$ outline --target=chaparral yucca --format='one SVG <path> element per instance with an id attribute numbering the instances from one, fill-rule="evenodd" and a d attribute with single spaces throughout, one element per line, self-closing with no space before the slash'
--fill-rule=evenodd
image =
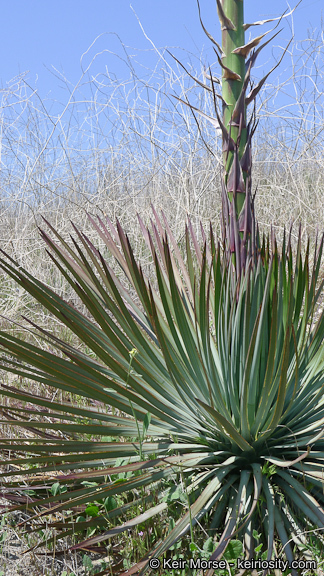
<path id="1" fill-rule="evenodd" d="M 90 218 L 104 246 L 117 261 L 125 276 L 122 280 L 100 250 L 76 226 L 73 250 L 49 223 L 53 237 L 41 230 L 53 261 L 75 291 L 86 312 L 70 305 L 6 254 L 0 259 L 0 267 L 73 333 L 80 343 L 72 346 L 45 329 L 37 329 L 45 346 L 39 346 L 1 330 L 2 368 L 18 376 L 85 399 L 83 407 L 68 401 L 54 401 L 2 384 L 2 394 L 19 402 L 3 409 L 4 423 L 38 432 L 40 438 L 1 439 L 0 449 L 11 454 L 10 462 L 16 469 L 2 473 L 6 480 L 4 495 L 21 509 L 35 510 L 38 521 L 44 516 L 49 518 L 43 526 L 52 527 L 66 537 L 78 530 L 113 523 L 105 533 L 96 535 L 74 546 L 81 549 L 109 539 L 162 513 L 168 508 L 166 486 L 180 474 L 187 496 L 187 507 L 170 532 L 153 546 L 149 556 L 160 557 L 197 524 L 214 536 L 214 549 L 209 560 L 220 559 L 233 537 L 243 540 L 245 558 L 255 558 L 255 534 L 260 534 L 267 560 L 284 555 L 290 563 L 304 549 L 307 533 L 313 530 L 313 541 L 322 546 L 324 458 L 324 361 L 323 357 L 324 319 L 322 314 L 314 325 L 313 316 L 323 285 L 318 286 L 323 240 L 315 247 L 313 266 L 309 264 L 309 246 L 302 258 L 301 233 L 294 259 L 290 236 L 279 251 L 274 234 L 261 244 L 255 222 L 251 189 L 251 140 L 255 127 L 253 116 L 247 121 L 246 106 L 253 101 L 267 76 L 247 95 L 251 69 L 263 45 L 253 51 L 265 35 L 245 43 L 244 31 L 252 25 L 243 23 L 243 0 L 216 0 L 223 33 L 222 49 L 205 29 L 217 49 L 222 72 L 222 94 L 217 96 L 212 72 L 210 78 L 217 124 L 222 129 L 224 157 L 223 198 L 223 242 L 220 248 L 211 226 L 208 241 L 203 230 L 200 244 L 189 221 L 185 235 L 185 247 L 177 243 L 165 219 L 163 227 L 157 213 L 151 233 L 140 220 L 143 237 L 152 256 L 151 282 L 147 279 L 120 224 Z M 135 494 L 139 513 L 129 516 L 135 509 L 132 499 L 106 511 L 105 518 L 97 517 L 74 523 L 82 506 L 122 494 Z M 42 490 L 40 473 L 65 484 L 66 492 L 48 495 Z M 143 574 L 150 570 L 148 555 L 126 572 Z M 69 521 L 53 521 L 52 512 L 69 515 Z M 215 97 L 220 96 L 224 108 L 221 121 Z M 41 497 L 26 495 L 26 477 L 30 488 Z M 127 478 L 114 478 L 124 472 Z"/>
<path id="2" fill-rule="evenodd" d="M 131 505 L 117 506 L 106 514 L 106 521 L 95 517 L 78 526 L 84 528 L 120 518 L 120 524 L 73 547 L 82 548 L 106 540 L 166 510 L 165 482 L 180 471 L 187 491 L 189 505 L 170 533 L 150 550 L 151 556 L 159 557 L 199 522 L 214 535 L 214 550 L 210 559 L 220 559 L 233 536 L 242 540 L 247 558 L 254 558 L 254 529 L 261 533 L 268 560 L 279 554 L 291 561 L 305 543 L 304 533 L 314 529 L 314 541 L 323 542 L 320 529 L 324 529 L 323 492 L 324 445 L 323 358 L 324 316 L 312 327 L 312 318 L 321 287 L 317 286 L 323 242 L 315 249 L 314 264 L 309 266 L 309 249 L 302 258 L 300 234 L 296 258 L 292 256 L 290 236 L 279 253 L 274 236 L 261 246 L 256 267 L 248 264 L 238 284 L 234 268 L 225 264 L 211 228 L 208 241 L 203 233 L 202 249 L 190 221 L 185 232 L 185 249 L 180 249 L 165 220 L 164 227 L 156 214 L 152 233 L 141 221 L 144 240 L 151 252 L 155 281 L 148 282 L 120 225 L 90 217 L 104 248 L 116 258 L 126 278 L 118 277 L 100 251 L 77 227 L 73 250 L 50 225 L 52 237 L 41 231 L 52 258 L 85 307 L 85 315 L 5 255 L 0 261 L 1 268 L 76 335 L 87 348 L 88 354 L 58 338 L 49 331 L 38 331 L 46 346 L 40 347 L 4 331 L 0 333 L 4 369 L 20 377 L 40 382 L 53 389 L 77 394 L 93 404 L 79 408 L 68 401 L 56 402 L 3 384 L 1 394 L 20 401 L 20 408 L 4 409 L 7 423 L 17 426 L 48 433 L 44 439 L 2 439 L 0 449 L 11 453 L 10 463 L 20 468 L 1 474 L 7 478 L 4 495 L 19 503 L 18 508 L 38 511 L 37 518 L 49 516 L 48 524 L 67 536 L 73 533 L 73 524 L 50 520 L 52 512 L 76 511 L 83 504 L 124 493 L 139 493 L 140 514 L 124 522 L 124 515 Z M 9 481 L 9 476 L 28 477 L 28 488 L 41 484 L 39 475 L 45 473 L 69 487 L 66 492 L 41 498 L 26 498 L 26 481 Z M 126 574 L 148 572 L 148 556 Z M 129 473 L 124 481 L 109 478 L 120 471 Z M 90 441 L 92 436 L 110 437 L 116 441 Z M 124 458 L 124 464 L 115 468 L 116 458 Z M 81 483 L 85 480 L 96 480 L 96 486 Z M 115 407 L 114 415 L 104 408 Z"/>

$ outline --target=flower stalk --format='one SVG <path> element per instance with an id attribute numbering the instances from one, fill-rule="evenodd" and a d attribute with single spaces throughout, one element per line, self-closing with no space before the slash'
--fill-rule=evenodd
<path id="1" fill-rule="evenodd" d="M 210 81 L 209 85 L 192 76 L 188 70 L 175 58 L 178 63 L 197 83 L 212 95 L 214 104 L 215 116 L 210 116 L 195 107 L 187 100 L 177 99 L 190 108 L 196 119 L 196 112 L 207 119 L 222 132 L 223 173 L 222 184 L 222 239 L 225 258 L 232 268 L 238 284 L 245 270 L 256 265 L 257 256 L 260 251 L 259 233 L 254 211 L 254 195 L 252 195 L 252 158 L 251 143 L 257 124 L 254 111 L 250 114 L 247 113 L 248 106 L 253 102 L 270 74 L 279 66 L 288 46 L 271 70 L 254 87 L 251 80 L 251 71 L 260 52 L 279 32 L 274 33 L 267 41 L 260 43 L 270 30 L 245 43 L 245 31 L 250 28 L 278 20 L 277 27 L 283 17 L 291 15 L 294 9 L 278 18 L 274 18 L 248 24 L 244 22 L 244 0 L 216 0 L 219 19 L 222 32 L 222 46 L 214 39 L 204 25 L 201 15 L 199 0 L 197 0 L 200 22 L 205 33 L 213 45 L 221 70 L 221 79 L 215 77 L 211 70 L 205 76 Z M 218 101 L 222 101 L 222 113 L 219 112 Z M 217 90 L 221 85 L 221 93 Z"/>
<path id="2" fill-rule="evenodd" d="M 250 77 L 251 64 L 246 67 L 246 57 L 249 52 L 249 46 L 245 44 L 244 15 L 244 0 L 218 0 L 218 13 L 222 30 L 222 52 L 219 61 L 222 71 L 222 80 L 223 124 L 222 131 L 224 172 L 222 186 L 222 218 L 223 240 L 227 255 L 234 263 L 237 279 L 239 279 L 246 266 L 248 260 L 254 262 L 258 247 L 251 190 L 251 170 L 252 166 L 251 139 L 249 135 L 252 126 L 247 124 L 247 115 L 246 92 Z"/>

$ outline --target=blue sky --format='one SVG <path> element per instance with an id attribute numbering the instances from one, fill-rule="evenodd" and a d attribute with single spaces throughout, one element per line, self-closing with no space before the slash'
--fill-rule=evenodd
<path id="1" fill-rule="evenodd" d="M 148 68 L 154 66 L 156 59 L 150 43 L 145 37 L 137 19 L 139 19 L 147 35 L 157 47 L 170 47 L 180 59 L 188 50 L 197 60 L 203 49 L 209 46 L 209 42 L 201 30 L 198 17 L 196 0 L 107 0 L 56 0 L 52 2 L 41 0 L 12 0 L 12 2 L 4 2 L 1 9 L 2 29 L 0 37 L 1 64 L 0 69 L 0 81 L 2 87 L 17 74 L 28 71 L 27 79 L 32 86 L 37 86 L 41 98 L 50 96 L 60 101 L 63 85 L 55 70 L 64 75 L 72 85 L 78 81 L 81 73 L 80 58 L 100 35 L 83 59 L 83 65 L 87 66 L 95 55 L 100 52 L 92 66 L 91 73 L 95 75 L 107 70 L 121 79 L 128 76 L 127 66 L 122 62 L 125 56 L 120 40 L 124 43 L 129 53 L 138 63 L 139 69 L 145 77 Z M 319 30 L 321 25 L 321 13 L 324 9 L 322 0 L 304 0 L 294 13 L 295 38 L 299 40 L 306 38 L 312 28 Z M 250 22 L 280 15 L 288 6 L 286 0 L 245 0 L 245 20 Z M 201 0 L 202 13 L 206 26 L 218 40 L 220 36 L 215 0 Z M 284 30 L 274 44 L 283 46 L 289 40 L 291 20 L 287 19 Z M 261 26 L 250 30 L 259 34 Z M 270 52 L 265 55 L 265 60 L 270 59 Z"/>
<path id="2" fill-rule="evenodd" d="M 164 71 L 177 70 L 175 62 L 162 50 L 167 47 L 185 65 L 201 74 L 201 62 L 208 66 L 216 60 L 211 44 L 200 25 L 196 0 L 42 0 L 14 0 L 3 3 L 1 13 L 3 26 L 0 38 L 0 105 L 5 128 L 3 132 L 8 141 L 5 147 L 7 164 L 13 169 L 27 162 L 38 161 L 39 149 L 46 150 L 50 164 L 60 149 L 64 157 L 64 146 L 68 142 L 71 155 L 95 149 L 108 150 L 124 146 L 124 138 L 130 138 L 129 154 L 140 153 L 136 137 L 141 133 L 140 144 L 149 154 L 152 135 L 164 147 L 163 141 L 176 142 L 182 130 L 187 134 L 187 116 L 191 117 L 193 137 L 197 126 L 188 110 L 173 99 L 173 95 L 181 95 L 181 86 L 172 73 L 169 77 Z M 299 60 L 299 86 L 290 84 L 291 60 L 287 52 L 279 68 L 271 75 L 267 89 L 257 101 L 257 118 L 272 124 L 266 128 L 285 130 L 285 139 L 295 139 L 299 123 L 321 121 L 321 116 L 315 118 L 314 107 L 314 85 L 309 76 L 315 74 L 312 58 L 307 70 Z M 293 14 L 293 28 L 296 40 L 306 39 L 312 31 L 319 34 L 324 0 L 303 0 Z M 273 67 L 292 36 L 292 19 L 287 17 L 280 25 L 284 29 L 260 55 L 252 76 L 256 82 Z M 249 23 L 279 16 L 293 7 L 284 0 L 245 0 L 245 21 Z M 203 21 L 210 33 L 220 42 L 221 36 L 215 0 L 200 0 Z M 188 78 L 184 89 L 190 89 L 190 102 L 200 107 L 202 89 Z M 270 29 L 272 24 L 247 30 L 246 40 Z M 209 137 L 218 139 L 218 133 L 207 123 Z M 213 74 L 220 74 L 217 62 Z M 20 80 L 11 81 L 21 74 Z M 321 53 L 317 65 L 321 65 Z M 259 125 L 258 135 L 263 133 Z M 284 87 L 278 92 L 279 85 Z"/>

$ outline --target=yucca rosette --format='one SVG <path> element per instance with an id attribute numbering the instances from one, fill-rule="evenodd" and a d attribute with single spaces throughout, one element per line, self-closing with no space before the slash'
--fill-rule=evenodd
<path id="1" fill-rule="evenodd" d="M 38 530 L 46 525 L 66 537 L 92 526 L 102 532 L 74 545 L 74 549 L 95 546 L 161 514 L 169 508 L 167 494 L 171 484 L 184 483 L 187 503 L 170 533 L 153 543 L 150 553 L 126 573 L 147 573 L 151 556 L 160 557 L 177 541 L 202 524 L 215 541 L 210 560 L 221 558 L 232 538 L 242 539 L 246 558 L 254 558 L 254 529 L 262 535 L 263 550 L 268 560 L 281 553 L 290 563 L 305 545 L 304 532 L 315 528 L 314 537 L 321 545 L 324 522 L 322 481 L 324 458 L 323 354 L 324 321 L 321 315 L 314 327 L 312 319 L 322 286 L 318 284 L 323 243 L 316 248 L 312 267 L 308 247 L 303 258 L 300 237 L 294 258 L 289 236 L 279 252 L 274 235 L 261 245 L 256 266 L 247 261 L 244 275 L 238 283 L 232 268 L 228 267 L 212 231 L 198 239 L 190 222 L 186 228 L 184 245 L 177 242 L 168 225 L 156 216 L 151 232 L 140 219 L 143 238 L 151 254 L 150 279 L 145 275 L 121 226 L 90 217 L 100 240 L 100 249 L 76 227 L 73 245 L 67 243 L 50 224 L 51 236 L 41 230 L 53 262 L 75 290 L 80 306 L 67 303 L 48 286 L 37 280 L 7 254 L 0 259 L 1 268 L 74 335 L 78 345 L 67 343 L 59 335 L 30 323 L 42 346 L 1 330 L 2 368 L 22 380 L 40 382 L 52 390 L 76 395 L 85 402 L 57 401 L 23 391 L 25 386 L 1 385 L 1 394 L 15 400 L 11 408 L 2 406 L 3 423 L 33 432 L 32 438 L 1 439 L 2 465 L 10 463 L 16 468 L 2 473 L 6 480 L 2 495 L 15 503 L 13 508 L 34 512 Z M 133 497 L 103 514 L 74 523 L 83 506 L 123 494 Z M 65 485 L 65 493 L 49 494 L 46 488 L 55 481 Z M 119 273 L 111 266 L 109 253 L 117 260 Z M 53 514 L 61 513 L 66 520 L 53 520 Z M 35 496 L 26 495 L 26 489 L 35 490 Z M 124 480 L 116 477 L 125 472 Z M 134 500 L 138 511 L 134 516 Z"/>

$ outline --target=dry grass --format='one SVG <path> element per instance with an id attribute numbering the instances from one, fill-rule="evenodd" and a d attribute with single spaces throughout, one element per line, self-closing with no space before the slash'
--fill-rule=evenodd
<path id="1" fill-rule="evenodd" d="M 44 257 L 36 226 L 43 215 L 66 236 L 71 232 L 70 219 L 84 230 L 89 230 L 85 213 L 106 214 L 113 220 L 118 217 L 136 245 L 138 236 L 137 211 L 146 221 L 151 215 L 150 205 L 163 209 L 177 237 L 182 236 L 187 215 L 196 223 L 219 222 L 221 158 L 219 133 L 205 119 L 201 121 L 203 140 L 189 109 L 170 96 L 186 97 L 207 113 L 212 113 L 213 103 L 173 62 L 173 68 L 156 68 L 148 79 L 140 80 L 133 71 L 126 82 L 118 82 L 106 74 L 91 80 L 89 69 L 72 93 L 66 79 L 66 99 L 64 104 L 42 101 L 26 83 L 24 76 L 14 79 L 2 93 L 1 126 L 1 145 L 2 157 L 0 247 L 15 255 L 38 276 L 64 290 Z M 324 84 L 324 56 L 323 39 L 321 35 L 295 45 L 290 50 L 291 63 L 287 71 L 264 87 L 257 113 L 260 121 L 254 143 L 254 184 L 257 188 L 256 211 L 262 229 L 267 231 L 272 224 L 279 233 L 292 221 L 301 222 L 303 233 L 314 237 L 317 228 L 323 228 L 324 142 L 324 96 L 321 88 Z M 2 293 L 3 304 L 11 308 L 24 306 L 24 296 L 6 288 L 4 283 Z M 206 151 L 205 142 L 214 155 Z"/>

